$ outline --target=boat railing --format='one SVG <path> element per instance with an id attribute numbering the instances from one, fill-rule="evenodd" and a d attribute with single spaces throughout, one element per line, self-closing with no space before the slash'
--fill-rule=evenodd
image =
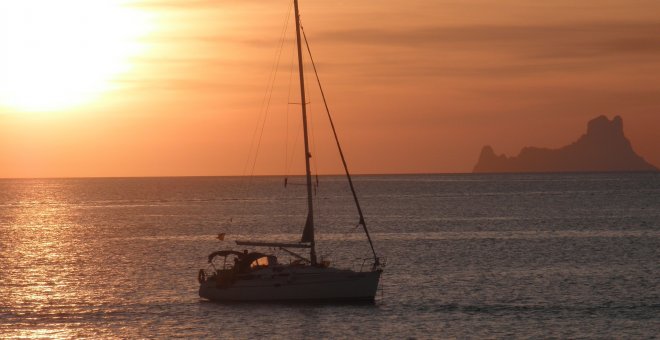
<path id="1" fill-rule="evenodd" d="M 374 262 L 373 264 L 374 258 L 372 257 L 368 257 L 366 258 L 355 258 L 355 261 L 353 265 L 353 270 L 360 272 L 369 271 L 371 271 L 375 269 Z M 385 266 L 385 259 L 381 258 L 377 267 L 380 268 Z"/>
<path id="2" fill-rule="evenodd" d="M 361 272 L 366 271 L 370 271 L 378 269 L 382 269 L 387 263 L 387 258 L 383 257 L 379 257 L 375 263 L 373 257 L 359 257 L 355 259 L 356 263 L 352 266 L 354 271 L 359 263 L 360 269 L 355 271 Z"/>

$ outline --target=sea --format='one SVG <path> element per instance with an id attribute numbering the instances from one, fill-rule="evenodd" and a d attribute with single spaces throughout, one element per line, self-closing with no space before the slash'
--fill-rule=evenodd
<path id="1" fill-rule="evenodd" d="M 660 173 L 587 173 L 583 174 L 467 174 L 355 176 L 354 181 L 377 254 L 386 264 L 375 302 L 366 304 L 314 303 L 214 303 L 199 298 L 197 272 L 208 267 L 207 254 L 220 249 L 244 250 L 233 242 L 237 239 L 299 241 L 306 214 L 305 185 L 302 177 L 275 177 L 86 178 L 82 179 L 0 179 L 0 339 L 45 338 L 231 338 L 248 339 L 361 338 L 384 339 L 507 338 L 656 338 L 660 336 Z M 318 253 L 334 266 L 367 270 L 372 256 L 346 181 L 340 176 L 322 176 L 313 180 Z"/>

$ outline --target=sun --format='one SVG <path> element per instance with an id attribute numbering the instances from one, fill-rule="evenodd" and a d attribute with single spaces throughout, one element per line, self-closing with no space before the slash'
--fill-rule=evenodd
<path id="1" fill-rule="evenodd" d="M 86 103 L 111 89 L 113 78 L 131 69 L 131 58 L 143 52 L 145 48 L 139 39 L 149 32 L 149 21 L 147 15 L 121 1 L 97 0 L 0 0 L 0 105 L 22 111 L 58 111 Z"/>

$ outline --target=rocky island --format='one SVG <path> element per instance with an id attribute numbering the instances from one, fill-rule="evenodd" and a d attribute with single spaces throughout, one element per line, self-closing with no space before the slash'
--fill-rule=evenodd
<path id="1" fill-rule="evenodd" d="M 636 154 L 623 132 L 623 121 L 618 115 L 611 120 L 604 116 L 600 116 L 588 122 L 587 133 L 581 136 L 576 142 L 558 149 L 527 147 L 523 148 L 517 157 L 509 157 L 502 155 L 496 155 L 492 147 L 488 146 L 483 147 L 477 163 L 473 169 L 474 173 L 493 173 L 510 172 L 514 173 L 529 172 L 605 172 L 628 171 L 659 171 L 656 167 L 647 162 L 640 156 Z"/>

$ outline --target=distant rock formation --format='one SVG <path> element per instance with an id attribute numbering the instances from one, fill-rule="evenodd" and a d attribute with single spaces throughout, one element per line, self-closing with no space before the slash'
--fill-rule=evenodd
<path id="1" fill-rule="evenodd" d="M 521 172 L 593 172 L 636 171 L 659 171 L 656 167 L 650 164 L 634 152 L 629 140 L 624 136 L 622 119 L 618 116 L 614 117 L 611 121 L 604 116 L 600 116 L 588 122 L 587 133 L 581 136 L 576 142 L 558 149 L 552 149 L 532 147 L 524 147 L 518 156 L 510 157 L 503 155 L 496 155 L 492 147 L 484 146 L 473 172 L 478 173 Z"/>

